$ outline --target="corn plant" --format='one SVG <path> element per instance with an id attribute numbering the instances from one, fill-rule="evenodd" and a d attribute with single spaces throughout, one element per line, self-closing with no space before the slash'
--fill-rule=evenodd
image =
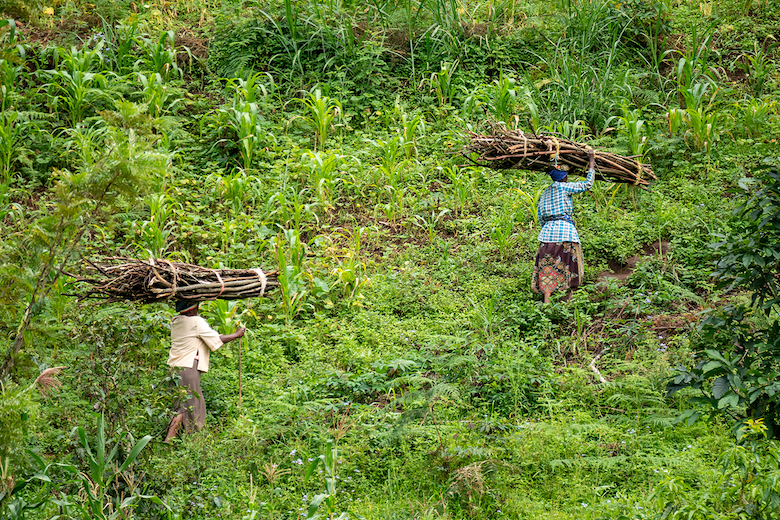
<path id="1" fill-rule="evenodd" d="M 280 291 L 282 311 L 286 326 L 290 326 L 293 320 L 304 308 L 310 295 L 307 285 L 307 279 L 312 277 L 303 270 L 303 263 L 307 253 L 307 246 L 301 241 L 299 233 L 295 230 L 287 229 L 271 239 L 271 245 L 275 256 L 278 273 L 277 277 Z"/>
<path id="2" fill-rule="evenodd" d="M 397 102 L 395 108 L 396 114 L 400 119 L 401 127 L 399 130 L 403 138 L 403 142 L 409 144 L 405 148 L 407 159 L 411 159 L 416 152 L 416 135 L 418 131 L 425 132 L 425 122 L 420 113 L 413 116 L 408 115 Z"/>
<path id="3" fill-rule="evenodd" d="M 461 215 L 470 200 L 473 193 L 472 179 L 470 174 L 473 168 L 465 168 L 462 170 L 456 166 L 451 167 L 443 167 L 444 171 L 451 183 L 452 196 L 455 202 L 457 215 Z"/>
<path id="4" fill-rule="evenodd" d="M 424 230 L 426 233 L 429 243 L 433 244 L 436 237 L 436 228 L 443 216 L 450 212 L 448 208 L 443 208 L 440 211 L 432 210 L 430 215 L 415 215 L 415 220 L 411 222 L 416 226 Z"/>
<path id="5" fill-rule="evenodd" d="M 106 96 L 107 84 L 106 77 L 102 74 L 90 71 L 95 67 L 99 67 L 103 60 L 101 51 L 103 43 L 99 43 L 93 50 L 85 46 L 78 50 L 73 46 L 68 53 L 58 49 L 56 55 L 62 57 L 63 65 L 62 69 L 47 70 L 46 74 L 54 81 L 46 85 L 56 93 L 56 99 L 64 102 L 71 119 L 72 127 L 84 119 L 85 111 L 91 102 Z"/>
<path id="6" fill-rule="evenodd" d="M 203 306 L 202 313 L 216 324 L 216 330 L 221 334 L 226 335 L 231 333 L 237 329 L 241 324 L 240 318 L 246 314 L 255 314 L 247 309 L 239 313 L 240 302 L 235 300 L 231 301 L 218 299 L 210 302 L 206 302 Z"/>
<path id="7" fill-rule="evenodd" d="M 233 91 L 234 106 L 246 103 L 257 103 L 263 98 L 268 97 L 268 89 L 265 84 L 260 80 L 267 80 L 273 89 L 273 76 L 268 73 L 262 72 L 253 73 L 250 71 L 246 78 L 240 77 L 228 78 L 226 85 L 228 89 Z"/>
<path id="8" fill-rule="evenodd" d="M 17 92 L 16 88 L 25 72 L 24 67 L 20 64 L 21 60 L 17 57 L 13 55 L 9 55 L 7 59 L 0 58 L 0 111 L 5 111 L 11 108 L 13 97 Z"/>
<path id="9" fill-rule="evenodd" d="M 245 200 L 250 191 L 249 187 L 251 180 L 243 170 L 239 170 L 229 175 L 220 176 L 216 177 L 218 193 L 228 202 L 230 211 L 235 215 L 240 214 L 243 210 Z"/>
<path id="10" fill-rule="evenodd" d="M 516 105 L 518 94 L 516 87 L 516 80 L 512 78 L 502 77 L 495 80 L 485 93 L 485 105 L 488 111 L 496 120 L 501 121 L 509 125 L 516 112 Z"/>
<path id="11" fill-rule="evenodd" d="M 97 419 L 97 438 L 91 441 L 82 426 L 75 429 L 82 450 L 90 468 L 82 471 L 71 463 L 57 463 L 49 466 L 58 469 L 58 475 L 66 477 L 65 486 L 57 493 L 51 493 L 59 498 L 50 499 L 60 510 L 62 517 L 73 518 L 81 517 L 102 520 L 112 520 L 129 517 L 132 506 L 142 500 L 146 500 L 170 510 L 157 496 L 141 494 L 136 488 L 127 496 L 122 495 L 118 496 L 113 492 L 115 483 L 121 478 L 127 478 L 126 472 L 137 459 L 141 452 L 151 439 L 150 434 L 137 441 L 126 430 L 118 435 L 110 452 L 106 436 L 104 419 L 102 415 Z M 81 489 L 78 495 L 73 497 L 68 496 L 67 489 L 74 485 Z M 129 449 L 124 457 L 123 442 L 127 438 Z M 52 482 L 51 478 L 45 477 L 44 481 Z"/>
<path id="12" fill-rule="evenodd" d="M 303 228 L 304 223 L 311 219 L 317 221 L 317 214 L 315 213 L 316 203 L 305 203 L 308 194 L 308 190 L 304 189 L 298 192 L 292 189 L 288 189 L 271 194 L 266 203 L 266 212 L 269 219 L 274 219 L 276 223 L 281 227 L 295 230 L 299 235 Z"/>
<path id="13" fill-rule="evenodd" d="M 16 43 L 16 21 L 13 19 L 2 19 L 0 22 L 0 45 L 0 59 L 5 60 L 13 59 L 12 56 L 12 50 Z"/>
<path id="14" fill-rule="evenodd" d="M 739 103 L 738 106 L 742 112 L 743 119 L 748 136 L 752 138 L 760 137 L 770 117 L 775 111 L 776 103 L 772 100 L 765 100 L 756 98 L 752 98 L 744 105 Z"/>
<path id="15" fill-rule="evenodd" d="M 220 334 L 228 335 L 232 333 L 242 326 L 242 319 L 246 316 L 250 316 L 256 319 L 257 317 L 256 313 L 249 308 L 245 308 L 239 312 L 240 305 L 238 301 L 231 301 L 218 299 L 212 302 L 208 302 L 203 314 L 208 314 L 212 316 L 217 325 L 217 329 Z M 238 366 L 238 407 L 239 413 L 241 413 L 243 388 L 242 379 L 242 346 L 243 342 L 240 337 L 236 346 Z M 233 358 L 232 349 L 227 349 L 223 353 L 227 358 Z"/>
<path id="16" fill-rule="evenodd" d="M 717 136 L 717 126 L 718 116 L 716 112 L 709 112 L 704 108 L 700 107 L 697 109 L 686 109 L 689 129 L 685 135 L 691 134 L 693 147 L 698 151 L 705 151 L 708 153 L 711 151 L 713 142 Z"/>
<path id="17" fill-rule="evenodd" d="M 752 53 L 744 53 L 736 63 L 743 69 L 747 76 L 748 83 L 752 90 L 754 96 L 759 97 L 762 95 L 766 81 L 770 78 L 773 70 L 776 70 L 776 66 L 771 60 L 771 55 L 754 41 L 754 49 Z"/>
<path id="18" fill-rule="evenodd" d="M 583 120 L 576 120 L 572 121 L 564 120 L 552 120 L 549 124 L 541 126 L 541 130 L 551 133 L 560 135 L 571 140 L 577 140 L 586 135 L 589 129 L 588 123 Z"/>
<path id="19" fill-rule="evenodd" d="M 404 136 L 396 136 L 386 141 L 380 139 L 369 141 L 373 149 L 379 153 L 380 162 L 378 168 L 383 175 L 386 183 L 384 188 L 388 193 L 393 210 L 403 210 L 404 203 L 405 187 L 401 185 L 403 179 L 402 166 L 405 161 L 404 157 L 406 150 L 411 144 L 405 141 Z"/>
<path id="20" fill-rule="evenodd" d="M 7 187 L 10 183 L 11 179 L 11 168 L 17 153 L 17 146 L 22 134 L 22 125 L 19 120 L 19 113 L 15 111 L 3 111 L 0 115 L 0 179 L 2 179 L 2 185 Z"/>
<path id="21" fill-rule="evenodd" d="M 170 109 L 181 101 L 180 93 L 178 89 L 173 89 L 165 83 L 163 76 L 159 73 L 153 73 L 148 76 L 139 72 L 137 75 L 138 80 L 142 87 L 141 91 L 143 102 L 149 106 L 150 116 L 155 117 L 161 116 L 165 108 Z M 169 102 L 172 98 L 173 102 Z"/>
<path id="22" fill-rule="evenodd" d="M 628 141 L 629 150 L 631 155 L 642 157 L 645 152 L 647 138 L 643 129 L 645 122 L 641 117 L 641 109 L 630 109 L 625 101 L 621 107 L 622 115 L 618 118 L 620 122 L 619 131 Z"/>
<path id="23" fill-rule="evenodd" d="M 539 227 L 538 212 L 538 207 L 539 201 L 546 187 L 542 186 L 533 191 L 525 191 L 516 187 L 515 189 L 520 196 L 521 203 L 529 212 L 533 221 L 537 227 Z"/>
<path id="24" fill-rule="evenodd" d="M 119 75 L 124 75 L 129 73 L 132 69 L 135 62 L 135 50 L 138 45 L 142 43 L 138 30 L 139 21 L 135 21 L 128 25 L 107 23 L 104 19 L 102 30 L 105 37 L 104 57 L 107 64 L 113 72 Z"/>
<path id="25" fill-rule="evenodd" d="M 501 316 L 497 304 L 496 294 L 494 292 L 483 302 L 476 303 L 472 298 L 467 296 L 467 298 L 471 304 L 474 311 L 474 315 L 472 319 L 474 326 L 483 336 L 489 338 L 495 335 L 497 327 L 505 320 Z"/>
<path id="26" fill-rule="evenodd" d="M 306 513 L 306 518 L 313 520 L 318 519 L 347 520 L 352 517 L 362 520 L 366 520 L 362 516 L 351 511 L 338 514 L 338 491 L 337 486 L 339 478 L 337 474 L 338 461 L 338 450 L 333 441 L 329 440 L 324 454 L 320 455 L 311 462 L 305 472 L 304 479 L 306 483 L 320 465 L 324 473 L 325 485 L 325 492 L 315 495 L 311 500 Z M 320 512 L 321 508 L 325 511 Z"/>
<path id="27" fill-rule="evenodd" d="M 693 26 L 691 32 L 692 41 L 691 46 L 687 52 L 671 49 L 667 53 L 676 53 L 679 57 L 675 68 L 678 90 L 680 94 L 680 101 L 682 105 L 684 101 L 682 94 L 685 90 L 691 89 L 695 82 L 699 82 L 706 81 L 705 68 L 710 51 L 709 47 L 713 33 L 712 32 L 714 26 L 706 29 L 703 34 L 699 32 L 695 26 Z"/>
<path id="28" fill-rule="evenodd" d="M 325 143 L 327 139 L 328 132 L 332 125 L 333 121 L 339 118 L 342 111 L 341 103 L 337 100 L 327 96 L 323 96 L 319 88 L 315 88 L 303 98 L 296 100 L 305 106 L 309 114 L 308 116 L 303 116 L 303 119 L 310 122 L 315 127 L 315 149 L 318 151 L 324 151 Z"/>
<path id="29" fill-rule="evenodd" d="M 177 208 L 181 210 L 181 206 L 165 193 L 148 194 L 144 199 L 149 208 L 150 215 L 148 220 L 144 220 L 140 224 L 135 221 L 131 222 L 131 230 L 134 236 L 138 236 L 136 244 L 151 258 L 163 258 L 168 248 L 168 244 L 172 235 L 175 224 L 173 217 Z"/>
<path id="30" fill-rule="evenodd" d="M 308 159 L 310 170 L 309 178 L 311 186 L 321 207 L 326 210 L 333 208 L 333 191 L 342 179 L 338 175 L 338 170 L 344 158 L 340 154 L 333 153 L 313 152 L 309 151 L 304 154 L 304 158 Z"/>
<path id="31" fill-rule="evenodd" d="M 369 280 L 365 275 L 365 264 L 361 260 L 361 250 L 363 237 L 367 232 L 366 227 L 354 225 L 352 229 L 339 231 L 335 234 L 351 241 L 350 247 L 339 250 L 332 248 L 329 255 L 335 266 L 331 270 L 331 275 L 336 277 L 337 283 L 341 284 L 344 297 L 352 299 L 360 297 L 360 289 L 367 285 Z"/>
<path id="32" fill-rule="evenodd" d="M 686 109 L 693 109 L 695 110 L 701 107 L 707 107 L 711 106 L 718 92 L 718 88 L 713 91 L 711 96 L 708 95 L 713 86 L 711 82 L 707 82 L 703 83 L 695 83 L 689 87 L 685 87 L 681 86 L 679 92 L 683 100 Z"/>
<path id="33" fill-rule="evenodd" d="M 528 113 L 528 122 L 533 132 L 537 129 L 541 127 L 541 120 L 539 112 L 539 108 L 531 88 L 525 87 L 522 92 L 523 102 Z M 534 91 L 538 94 L 538 90 Z"/>
<path id="34" fill-rule="evenodd" d="M 379 155 L 379 170 L 383 173 L 386 180 L 393 188 L 397 188 L 399 184 L 403 179 L 402 166 L 405 161 L 406 150 L 412 145 L 404 137 L 399 135 L 392 138 L 386 141 L 381 139 L 371 140 L 369 142 L 374 151 Z"/>
<path id="35" fill-rule="evenodd" d="M 501 258 L 505 259 L 509 256 L 510 252 L 517 244 L 520 238 L 514 231 L 516 222 L 514 213 L 510 211 L 503 211 L 496 218 L 495 217 L 489 233 L 490 240 L 498 247 Z"/>
<path id="36" fill-rule="evenodd" d="M 178 66 L 177 61 L 175 43 L 175 36 L 173 31 L 165 31 L 157 40 L 147 39 L 144 41 L 146 49 L 146 64 L 152 74 L 160 74 L 163 79 L 167 82 L 173 74 L 178 80 L 183 76 L 183 72 Z"/>
<path id="37" fill-rule="evenodd" d="M 439 71 L 431 74 L 428 81 L 436 95 L 440 108 L 451 104 L 456 88 L 453 78 L 455 72 L 459 64 L 458 59 L 452 62 L 446 61 L 441 62 Z"/>
<path id="38" fill-rule="evenodd" d="M 229 121 L 237 135 L 241 159 L 244 169 L 249 169 L 254 162 L 257 152 L 260 147 L 260 141 L 261 137 L 267 137 L 261 126 L 261 118 L 257 104 L 246 102 L 228 110 Z"/>
<path id="39" fill-rule="evenodd" d="M 670 137 L 672 137 L 678 134 L 680 130 L 687 121 L 687 114 L 685 109 L 677 108 L 670 108 L 666 115 L 667 124 Z"/>

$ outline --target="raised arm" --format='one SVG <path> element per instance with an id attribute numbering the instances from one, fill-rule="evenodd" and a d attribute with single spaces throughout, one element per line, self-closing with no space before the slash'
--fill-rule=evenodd
<path id="1" fill-rule="evenodd" d="M 587 191 L 593 187 L 595 179 L 595 154 L 594 150 L 589 148 L 588 150 L 589 164 L 586 180 L 578 182 L 562 183 L 559 188 L 569 193 L 577 193 Z"/>

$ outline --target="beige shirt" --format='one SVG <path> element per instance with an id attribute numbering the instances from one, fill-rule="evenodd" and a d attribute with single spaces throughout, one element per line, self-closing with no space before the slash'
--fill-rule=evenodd
<path id="1" fill-rule="evenodd" d="M 199 372 L 207 372 L 209 368 L 209 357 L 211 351 L 215 351 L 223 345 L 219 333 L 210 327 L 203 317 L 197 316 L 176 315 L 172 318 L 171 327 L 171 347 L 168 362 L 169 366 L 176 367 L 191 368 L 198 353 L 198 368 Z"/>

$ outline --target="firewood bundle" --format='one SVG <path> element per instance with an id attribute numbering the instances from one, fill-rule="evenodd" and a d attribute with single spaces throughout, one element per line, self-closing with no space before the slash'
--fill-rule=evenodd
<path id="1" fill-rule="evenodd" d="M 465 147 L 462 153 L 476 165 L 497 170 L 510 169 L 521 169 L 539 171 L 548 171 L 557 165 L 560 170 L 563 164 L 572 172 L 588 170 L 588 146 L 560 137 L 532 134 L 517 130 L 509 130 L 504 127 L 494 126 L 488 135 L 469 132 L 470 144 Z M 650 166 L 634 159 L 609 152 L 595 150 L 596 179 L 631 184 L 646 188 L 656 177 Z M 474 153 L 478 154 L 477 158 L 472 157 Z"/>
<path id="2" fill-rule="evenodd" d="M 95 276 L 81 276 L 69 274 L 76 282 L 90 286 L 88 290 L 77 296 L 81 298 L 100 298 L 109 301 L 118 301 L 125 300 L 149 303 L 171 300 L 198 301 L 221 299 L 232 300 L 264 296 L 268 291 L 279 286 L 276 272 L 265 272 L 260 269 L 211 269 L 189 264 L 173 262 L 161 259 L 141 260 L 117 257 L 112 264 L 86 263 L 86 270 L 95 272 Z"/>

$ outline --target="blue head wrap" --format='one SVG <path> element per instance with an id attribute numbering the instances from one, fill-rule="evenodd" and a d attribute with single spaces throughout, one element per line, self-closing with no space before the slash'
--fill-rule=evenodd
<path id="1" fill-rule="evenodd" d="M 560 181 L 567 177 L 568 173 L 568 172 L 553 168 L 549 173 L 553 181 L 559 182 Z"/>

